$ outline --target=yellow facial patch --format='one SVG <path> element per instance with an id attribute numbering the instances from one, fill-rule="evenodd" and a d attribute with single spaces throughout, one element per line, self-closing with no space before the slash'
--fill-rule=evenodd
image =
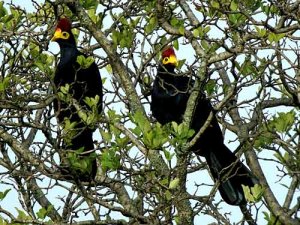
<path id="1" fill-rule="evenodd" d="M 57 28 L 51 40 L 51 41 L 55 41 L 59 39 L 65 39 L 65 40 L 69 39 L 70 34 L 68 32 L 64 31 L 63 31 L 59 28 Z"/>
<path id="2" fill-rule="evenodd" d="M 172 64 L 176 66 L 178 66 L 178 62 L 176 56 L 175 55 L 171 55 L 168 57 L 164 57 L 162 62 L 164 65 L 168 64 Z"/>

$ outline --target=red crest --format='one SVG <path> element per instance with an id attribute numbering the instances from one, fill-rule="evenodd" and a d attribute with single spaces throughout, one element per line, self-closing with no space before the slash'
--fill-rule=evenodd
<path id="1" fill-rule="evenodd" d="M 61 18 L 58 22 L 56 28 L 56 29 L 59 28 L 63 31 L 71 31 L 72 26 L 71 21 L 67 18 Z"/>
<path id="2" fill-rule="evenodd" d="M 170 46 L 166 48 L 165 48 L 163 52 L 162 53 L 162 58 L 169 57 L 172 55 L 176 56 L 175 55 L 175 52 L 172 46 L 171 48 Z"/>

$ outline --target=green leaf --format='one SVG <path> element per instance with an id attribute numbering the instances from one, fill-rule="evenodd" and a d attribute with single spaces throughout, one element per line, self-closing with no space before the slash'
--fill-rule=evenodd
<path id="1" fill-rule="evenodd" d="M 64 129 L 68 129 L 66 130 L 70 129 L 74 129 L 77 124 L 76 122 L 71 122 L 69 118 L 65 118 L 64 123 Z"/>
<path id="2" fill-rule="evenodd" d="M 257 137 L 256 138 L 254 142 L 254 146 L 256 149 L 260 149 L 264 147 L 269 144 L 273 143 L 274 138 L 274 134 L 270 133 L 272 132 L 267 131 L 267 129 L 266 128 L 262 128 L 266 130 L 263 130 L 261 131 L 259 136 Z"/>
<path id="3" fill-rule="evenodd" d="M 213 53 L 220 47 L 219 45 L 215 43 L 211 44 L 206 41 L 207 40 L 202 39 L 201 41 L 201 45 L 205 51 L 205 52 L 209 54 Z"/>
<path id="4" fill-rule="evenodd" d="M 278 34 L 277 34 L 270 32 L 268 35 L 268 39 L 270 43 L 276 42 L 275 43 L 280 41 L 284 36 L 285 38 L 285 34 L 284 33 Z"/>
<path id="5" fill-rule="evenodd" d="M 235 1 L 231 1 L 230 8 L 232 11 L 237 11 L 238 9 L 238 3 Z"/>
<path id="6" fill-rule="evenodd" d="M 81 120 L 86 121 L 87 121 L 87 117 L 88 117 L 86 113 L 82 110 L 80 110 L 77 112 L 79 117 L 80 117 Z"/>
<path id="7" fill-rule="evenodd" d="M 181 220 L 179 216 L 174 216 L 174 220 L 176 224 L 181 224 Z"/>
<path id="8" fill-rule="evenodd" d="M 113 70 L 112 72 L 112 68 L 110 64 L 108 64 L 105 68 L 109 74 L 112 74 Z"/>
<path id="9" fill-rule="evenodd" d="M 134 127 L 136 128 L 130 128 L 130 129 L 132 132 L 133 133 L 137 136 L 140 136 L 141 134 L 141 129 L 138 127 Z"/>
<path id="10" fill-rule="evenodd" d="M 38 218 L 43 220 L 43 218 L 44 220 L 47 214 L 47 210 L 45 208 L 41 208 L 36 214 L 37 214 Z"/>
<path id="11" fill-rule="evenodd" d="M 239 70 L 242 75 L 247 76 L 251 75 L 255 76 L 257 73 L 257 68 L 255 64 L 256 63 L 251 61 L 251 57 L 249 56 L 247 56 L 244 61 L 241 65 L 237 62 L 235 64 L 236 68 Z"/>
<path id="12" fill-rule="evenodd" d="M 177 50 L 179 50 L 179 46 L 178 39 L 177 39 L 173 41 L 173 47 Z"/>
<path id="13" fill-rule="evenodd" d="M 119 44 L 120 34 L 118 31 L 114 30 L 113 29 L 111 36 L 112 40 L 114 45 L 117 46 Z"/>
<path id="14" fill-rule="evenodd" d="M 251 187 L 242 185 L 243 190 L 245 197 L 248 202 L 255 202 L 253 195 L 251 193 L 250 188 Z"/>
<path id="15" fill-rule="evenodd" d="M 176 122 L 172 122 L 171 125 L 171 129 L 170 131 L 173 135 L 175 137 L 170 140 L 171 144 L 176 148 L 174 149 L 180 150 L 194 134 L 196 132 L 192 129 L 189 129 L 187 125 L 184 122 L 178 125 Z"/>
<path id="16" fill-rule="evenodd" d="M 260 38 L 261 37 L 265 37 L 265 36 L 267 32 L 267 30 L 262 28 L 262 29 L 257 26 L 255 26 L 255 28 Z"/>
<path id="17" fill-rule="evenodd" d="M 161 179 L 159 182 L 161 186 L 167 187 L 167 186 L 169 182 L 168 178 L 164 177 L 166 178 Z"/>
<path id="18" fill-rule="evenodd" d="M 85 69 L 89 68 L 94 61 L 93 57 L 91 56 L 86 57 L 83 55 L 79 55 L 78 57 L 77 55 L 77 59 L 76 61 L 80 66 L 81 68 Z"/>
<path id="19" fill-rule="evenodd" d="M 171 122 L 172 127 L 176 134 L 177 132 L 178 134 L 178 124 L 174 121 Z"/>
<path id="20" fill-rule="evenodd" d="M 133 116 L 134 121 L 144 134 L 145 134 L 151 130 L 151 125 L 147 118 L 144 115 L 141 111 L 137 111 Z"/>
<path id="21" fill-rule="evenodd" d="M 170 190 L 175 189 L 178 187 L 180 180 L 179 178 L 176 178 L 172 180 L 171 181 L 169 185 L 169 189 L 172 189 Z"/>
<path id="22" fill-rule="evenodd" d="M 220 8 L 220 5 L 218 1 L 211 1 L 210 3 L 213 8 L 218 9 Z"/>
<path id="23" fill-rule="evenodd" d="M 156 123 L 152 128 L 152 129 L 147 132 L 143 132 L 143 141 L 146 146 L 152 149 L 160 149 L 164 143 L 168 140 L 168 134 L 169 133 L 165 132 L 164 126 L 163 128 L 159 123 Z"/>
<path id="24" fill-rule="evenodd" d="M 116 142 L 118 146 L 118 148 L 124 148 L 129 145 L 128 144 L 128 143 L 130 139 L 126 136 L 124 137 L 119 137 L 121 136 L 117 137 L 116 138 Z"/>
<path id="25" fill-rule="evenodd" d="M 76 134 L 76 130 L 74 129 L 77 124 L 76 122 L 71 122 L 69 118 L 64 118 L 63 127 L 63 138 L 67 145 L 67 146 L 71 144 L 71 141 Z"/>
<path id="26" fill-rule="evenodd" d="M 282 133 L 289 131 L 294 124 L 296 119 L 296 115 L 294 111 L 292 109 L 292 111 L 285 113 L 287 112 L 282 112 L 278 113 L 278 117 L 277 115 L 273 120 L 272 119 L 269 123 L 270 126 L 274 128 L 275 128 L 276 131 Z"/>
<path id="27" fill-rule="evenodd" d="M 11 223 L 10 223 L 6 220 L 0 217 L 0 225 L 15 225 Z"/>
<path id="28" fill-rule="evenodd" d="M 205 40 L 201 40 L 201 45 L 207 53 L 208 52 L 209 52 L 211 48 L 211 47 L 207 41 Z"/>
<path id="29" fill-rule="evenodd" d="M 263 213 L 264 215 L 264 219 L 267 221 L 271 220 L 270 219 L 269 213 L 264 211 Z"/>
<path id="30" fill-rule="evenodd" d="M 264 190 L 261 185 L 257 184 L 255 184 L 253 188 L 252 186 L 251 188 L 248 186 L 242 185 L 243 190 L 245 195 L 245 197 L 248 202 L 252 202 L 255 203 L 260 201 L 261 200 L 264 193 Z"/>
<path id="31" fill-rule="evenodd" d="M 166 197 L 167 201 L 170 201 L 172 198 L 172 193 L 168 190 L 166 190 L 165 195 L 165 199 Z"/>
<path id="32" fill-rule="evenodd" d="M 100 99 L 99 95 L 94 96 L 96 97 L 85 97 L 84 101 L 91 109 L 98 105 Z"/>
<path id="33" fill-rule="evenodd" d="M 139 16 L 135 19 L 132 19 L 131 21 L 131 25 L 132 27 L 136 27 L 140 20 L 141 20 L 141 16 Z"/>
<path id="34" fill-rule="evenodd" d="M 280 152 L 276 152 L 275 154 L 274 152 L 274 156 L 284 165 L 288 164 L 289 166 L 286 167 L 286 168 L 290 173 L 290 168 L 289 170 L 290 165 L 296 165 L 297 165 L 298 161 L 297 159 L 293 157 L 287 152 L 286 151 L 282 157 L 282 154 Z"/>
<path id="35" fill-rule="evenodd" d="M 0 18 L 5 17 L 3 16 L 7 15 L 7 10 L 4 6 L 4 2 L 0 2 Z"/>
<path id="36" fill-rule="evenodd" d="M 70 85 L 68 84 L 64 85 L 66 86 L 62 86 L 61 85 L 60 90 L 63 94 L 68 94 L 69 93 Z"/>
<path id="37" fill-rule="evenodd" d="M 189 129 L 187 125 L 184 122 L 178 125 L 176 122 L 172 122 L 172 126 L 174 130 L 174 132 L 173 132 L 176 136 L 176 137 L 181 139 L 186 140 L 191 137 L 192 137 L 195 132 L 191 129 Z"/>
<path id="38" fill-rule="evenodd" d="M 120 157 L 118 153 L 117 155 L 117 151 L 111 148 L 112 149 L 108 149 L 104 150 L 100 157 L 101 165 L 102 169 L 105 171 L 107 171 L 109 169 L 113 170 L 117 170 L 120 166 Z"/>
<path id="39" fill-rule="evenodd" d="M 1 82 L 0 80 L 0 92 L 1 92 L 5 91 L 8 86 L 9 86 L 11 77 L 9 76 L 5 77 Z"/>
<path id="40" fill-rule="evenodd" d="M 217 82 L 215 80 L 209 79 L 211 80 L 207 80 L 209 81 L 207 82 L 205 87 L 208 95 L 212 95 L 217 89 Z"/>
<path id="41" fill-rule="evenodd" d="M 169 161 L 171 161 L 173 157 L 175 154 L 173 153 L 169 153 L 171 152 L 165 149 L 163 149 L 164 154 L 165 158 Z"/>
<path id="42" fill-rule="evenodd" d="M 200 33 L 198 29 L 194 29 L 193 31 L 193 35 L 195 38 L 199 37 Z"/>
<path id="43" fill-rule="evenodd" d="M 150 85 L 150 81 L 151 83 L 150 78 L 150 77 L 146 75 L 146 76 L 143 77 L 143 83 L 147 85 Z"/>
<path id="44" fill-rule="evenodd" d="M 73 169 L 78 173 L 84 173 L 82 174 L 90 173 L 92 169 L 93 164 L 93 160 L 96 158 L 96 154 L 91 154 L 87 156 L 87 155 L 83 157 L 81 155 L 82 152 L 84 152 L 84 147 L 82 147 L 74 151 L 68 151 L 67 156 L 68 161 L 71 168 Z"/>
<path id="45" fill-rule="evenodd" d="M 241 2 L 240 3 L 246 8 L 244 9 L 248 9 L 251 13 L 255 11 L 262 5 L 262 1 L 260 0 L 250 0 Z"/>
<path id="46" fill-rule="evenodd" d="M 176 27 L 180 22 L 176 17 L 172 17 L 170 21 L 171 26 Z"/>
<path id="47" fill-rule="evenodd" d="M 157 24 L 157 18 L 155 17 L 151 17 L 148 23 L 145 28 L 146 35 L 147 34 L 152 33 L 155 28 L 156 28 Z"/>
<path id="48" fill-rule="evenodd" d="M 11 14 L 4 16 L 5 17 L 1 20 L 6 24 L 8 23 L 13 19 L 14 19 L 13 15 Z"/>
<path id="49" fill-rule="evenodd" d="M 123 24 L 121 25 L 128 26 L 128 22 L 126 18 L 123 16 L 119 18 L 119 21 Z"/>
<path id="50" fill-rule="evenodd" d="M 246 18 L 247 19 L 243 14 L 239 13 L 232 13 L 234 14 L 229 14 L 229 16 L 228 17 L 230 22 L 232 26 L 236 27 L 242 25 L 246 24 L 245 23 Z"/>
<path id="51" fill-rule="evenodd" d="M 24 211 L 20 210 L 19 209 L 15 207 L 16 211 L 17 209 L 18 214 L 17 219 L 22 220 L 29 220 L 32 218 L 30 216 L 26 215 L 26 213 Z"/>
<path id="52" fill-rule="evenodd" d="M 88 14 L 91 20 L 96 24 L 97 24 L 100 19 L 96 12 L 96 7 L 94 6 L 91 7 L 93 8 L 88 9 Z M 95 1 L 93 0 L 93 2 L 97 2 Z"/>
<path id="53" fill-rule="evenodd" d="M 89 68 L 94 61 L 94 58 L 92 56 L 88 56 L 86 59 L 85 63 L 86 63 L 85 67 L 86 66 L 85 68 Z"/>
<path id="54" fill-rule="evenodd" d="M 204 27 L 198 27 L 198 28 L 193 30 L 193 33 L 194 37 L 198 37 L 203 38 L 210 30 L 211 29 L 210 26 L 205 26 L 207 27 L 202 28 Z"/>
<path id="55" fill-rule="evenodd" d="M 98 4 L 98 2 L 94 0 L 80 0 L 81 5 L 86 9 L 88 10 L 92 8 L 96 9 L 96 8 Z"/>
<path id="56" fill-rule="evenodd" d="M 184 64 L 186 60 L 187 59 L 183 59 L 178 61 L 178 65 L 177 68 L 180 69 L 181 69 L 181 68 Z"/>
<path id="57" fill-rule="evenodd" d="M 122 38 L 119 43 L 121 48 L 125 48 L 128 44 L 125 38 Z"/>
<path id="58" fill-rule="evenodd" d="M 203 30 L 204 34 L 206 34 L 211 30 L 210 26 L 206 26 L 206 28 L 205 26 Z"/>
<path id="59" fill-rule="evenodd" d="M 180 26 L 178 30 L 181 35 L 184 35 L 185 33 L 185 29 L 183 25 L 181 26 Z"/>
<path id="60" fill-rule="evenodd" d="M 112 136 L 113 135 L 109 132 L 106 132 L 102 130 L 100 130 L 101 135 L 103 139 L 107 142 L 111 142 Z"/>
<path id="61" fill-rule="evenodd" d="M 167 38 L 164 36 L 163 35 L 160 39 L 159 43 L 162 45 L 165 45 L 167 42 Z M 157 50 L 157 49 L 156 48 L 156 50 Z"/>
<path id="62" fill-rule="evenodd" d="M 4 199 L 11 189 L 7 189 L 3 192 L 0 192 L 0 201 L 2 201 Z"/>
<path id="63" fill-rule="evenodd" d="M 45 64 L 44 63 L 39 61 L 35 61 L 34 64 L 35 65 L 42 71 L 45 71 Z"/>
<path id="64" fill-rule="evenodd" d="M 264 216 L 264 219 L 268 222 L 267 225 L 284 225 L 279 221 L 278 217 L 277 217 L 272 214 L 268 215 L 270 214 L 267 212 L 263 212 Z"/>
<path id="65" fill-rule="evenodd" d="M 108 116 L 110 121 L 113 123 L 116 122 L 116 123 L 120 121 L 121 117 L 121 116 L 117 114 L 115 110 L 108 110 L 107 113 Z"/>
<path id="66" fill-rule="evenodd" d="M 264 190 L 261 185 L 257 184 L 255 184 L 253 188 L 252 186 L 250 189 L 255 200 L 257 202 L 261 200 L 264 193 Z"/>

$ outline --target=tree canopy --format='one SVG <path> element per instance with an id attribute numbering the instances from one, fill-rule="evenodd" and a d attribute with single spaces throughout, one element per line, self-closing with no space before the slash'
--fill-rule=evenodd
<path id="1" fill-rule="evenodd" d="M 299 51 L 299 1 L 225 0 L 180 0 L 176 1 L 162 0 L 103 1 L 83 0 L 33 0 L 20 4 L 15 1 L 0 1 L 0 177 L 0 224 L 154 224 L 271 224 L 300 224 L 299 211 L 300 152 L 299 147 L 300 66 Z M 64 180 L 58 170 L 60 145 L 65 131 L 72 130 L 72 124 L 66 124 L 63 128 L 58 125 L 53 108 L 53 77 L 59 58 L 58 46 L 50 41 L 58 18 L 64 16 L 73 20 L 73 29 L 79 49 L 92 57 L 78 59 L 79 65 L 86 66 L 94 59 L 102 76 L 104 88 L 104 112 L 98 116 L 94 109 L 96 99 L 86 99 L 91 110 L 81 112 L 81 117 L 88 125 L 98 128 L 94 136 L 98 170 L 95 183 L 82 183 L 77 180 Z M 228 206 L 220 197 L 217 191 L 218 183 L 211 180 L 205 161 L 188 150 L 192 143 L 187 141 L 194 131 L 188 128 L 197 97 L 202 90 L 206 93 L 214 107 L 228 147 L 240 157 L 258 179 L 260 184 L 251 189 L 243 187 L 248 203 L 244 207 Z M 189 73 L 196 81 L 184 117 L 183 124 L 171 123 L 163 126 L 154 119 L 149 109 L 150 93 L 162 49 L 171 44 L 176 49 L 179 62 L 178 73 Z M 78 161 L 76 154 L 70 154 L 69 159 L 80 169 L 85 169 L 86 164 Z M 61 90 L 61 95 L 69 95 L 66 87 Z"/>

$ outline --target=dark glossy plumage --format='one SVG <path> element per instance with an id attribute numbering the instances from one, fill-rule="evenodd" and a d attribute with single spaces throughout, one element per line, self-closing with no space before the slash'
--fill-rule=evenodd
<path id="1" fill-rule="evenodd" d="M 240 205 L 245 203 L 245 200 L 242 187 L 241 185 L 253 186 L 256 182 L 248 168 L 244 166 L 230 150 L 224 145 L 222 132 L 215 117 L 214 116 L 210 124 L 210 125 L 201 136 L 191 150 L 198 155 L 204 156 L 215 180 L 220 180 L 221 182 L 219 189 L 222 197 L 228 204 L 235 205 Z M 158 72 L 153 86 L 151 108 L 153 116 L 162 124 L 165 124 L 172 121 L 176 121 L 178 124 L 182 122 L 188 99 L 190 95 L 189 91 L 193 85 L 194 81 L 189 77 L 176 75 L 174 71 L 176 65 L 173 63 L 161 63 L 158 68 Z M 197 132 L 203 125 L 207 119 L 210 113 L 213 109 L 210 102 L 203 93 L 198 101 L 192 121 L 191 128 Z M 162 55 L 163 59 L 171 54 L 175 57 L 175 53 L 167 49 L 167 54 L 165 50 Z M 227 179 L 226 180 L 222 179 L 222 175 L 227 174 L 231 171 Z M 236 165 L 233 167 L 230 165 Z"/>
<path id="2" fill-rule="evenodd" d="M 100 98 L 100 101 L 98 105 L 98 112 L 102 112 L 102 83 L 99 71 L 97 66 L 94 61 L 87 69 L 80 68 L 79 64 L 76 61 L 78 56 L 83 54 L 77 49 L 75 40 L 71 30 L 71 23 L 66 19 L 62 19 L 58 22 L 57 29 L 57 38 L 54 34 L 53 40 L 59 44 L 61 57 L 55 73 L 54 82 L 56 88 L 55 93 L 59 91 L 60 87 L 69 84 L 70 88 L 69 92 L 73 98 L 77 100 L 81 108 L 88 109 L 88 107 L 84 101 L 84 97 L 95 97 L 97 94 Z M 63 101 L 57 98 L 54 102 L 54 108 L 59 122 L 63 124 L 65 118 L 69 118 L 71 122 L 76 122 L 77 126 L 75 127 L 77 134 L 74 136 L 69 144 L 64 143 L 63 148 L 74 150 L 77 150 L 83 147 L 85 152 L 94 149 L 92 134 L 94 130 L 86 126 L 79 117 L 76 108 L 71 103 Z M 97 170 L 96 160 L 92 159 L 92 170 L 86 173 L 82 173 L 79 171 L 69 171 L 70 168 L 66 167 L 61 171 L 66 175 L 72 173 L 79 176 L 77 177 L 83 181 L 89 181 L 94 178 Z M 67 32 L 68 34 L 66 40 L 64 37 L 60 38 L 61 33 Z M 90 154 L 86 154 L 87 158 Z"/>

